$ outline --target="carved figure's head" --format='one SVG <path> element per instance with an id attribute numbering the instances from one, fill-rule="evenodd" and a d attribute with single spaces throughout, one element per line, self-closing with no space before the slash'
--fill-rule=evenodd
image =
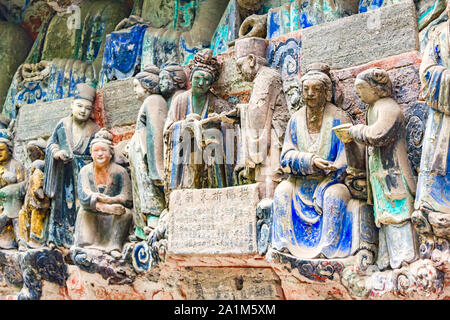
<path id="1" fill-rule="evenodd" d="M 168 64 L 163 67 L 159 74 L 159 84 L 160 90 L 162 95 L 166 98 L 170 97 L 177 90 L 182 89 L 186 87 L 187 78 L 183 68 L 179 65 L 175 64 Z"/>
<path id="2" fill-rule="evenodd" d="M 74 98 L 71 105 L 72 109 L 72 113 L 74 120 L 79 122 L 83 122 L 87 121 L 90 117 L 92 113 L 93 109 L 93 104 L 95 100 L 96 93 L 96 89 L 85 83 L 77 84 L 75 93 Z"/>
<path id="3" fill-rule="evenodd" d="M 144 70 L 136 75 L 133 81 L 134 89 L 135 94 L 136 94 L 139 101 L 144 101 L 149 95 L 154 94 L 159 94 L 159 75 L 160 71 L 159 68 L 153 65 L 145 65 Z"/>
<path id="4" fill-rule="evenodd" d="M 195 54 L 193 61 L 190 65 L 191 71 L 190 76 L 190 80 L 192 88 L 193 95 L 203 95 L 207 93 L 211 87 L 214 82 L 218 80 L 220 66 L 216 59 L 213 55 L 211 49 L 205 49 Z"/>
<path id="5" fill-rule="evenodd" d="M 46 144 L 47 144 L 44 140 L 40 139 L 41 140 L 34 140 L 29 142 L 26 147 L 28 156 L 32 162 L 33 162 L 37 160 L 44 160 L 45 158 L 45 154 Z"/>
<path id="6" fill-rule="evenodd" d="M 392 84 L 389 77 L 388 73 L 384 69 L 378 68 L 371 68 L 360 73 L 355 80 L 355 89 L 356 93 L 362 102 L 369 104 L 372 104 L 381 98 L 388 97 L 392 96 Z"/>
<path id="7" fill-rule="evenodd" d="M 301 106 L 301 95 L 300 86 L 298 81 L 295 77 L 294 79 L 287 80 L 283 82 L 283 89 L 289 108 L 290 109 L 292 113 L 298 110 Z"/>
<path id="8" fill-rule="evenodd" d="M 8 162 L 11 158 L 13 150 L 13 146 L 11 141 L 8 139 L 4 138 L 0 138 L 0 164 L 4 164 Z"/>
<path id="9" fill-rule="evenodd" d="M 109 131 L 103 128 L 95 134 L 94 138 L 91 143 L 91 147 L 90 149 L 92 157 L 94 164 L 94 166 L 99 167 L 103 167 L 109 165 L 113 156 L 114 156 L 114 151 L 112 143 L 113 137 Z"/>
<path id="10" fill-rule="evenodd" d="M 267 43 L 266 43 L 265 39 L 255 37 L 246 38 L 237 40 L 235 46 L 236 65 L 239 73 L 244 79 L 246 81 L 252 82 L 257 74 L 261 67 L 267 65 L 267 61 L 265 57 Z"/>
<path id="11" fill-rule="evenodd" d="M 305 74 L 300 80 L 302 96 L 303 100 L 307 106 L 313 108 L 320 107 L 324 107 L 327 102 L 331 102 L 332 98 L 332 83 L 330 75 L 330 69 L 328 65 L 320 63 L 316 63 L 308 66 Z"/>
<path id="12" fill-rule="evenodd" d="M 0 115 L 0 129 L 7 129 L 9 125 L 10 121 L 10 119 L 4 115 Z"/>

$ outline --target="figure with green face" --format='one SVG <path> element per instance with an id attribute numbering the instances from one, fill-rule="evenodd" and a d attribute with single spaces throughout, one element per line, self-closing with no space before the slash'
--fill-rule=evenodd
<path id="1" fill-rule="evenodd" d="M 166 183 L 165 188 L 169 190 L 181 188 L 204 188 L 225 187 L 231 183 L 226 177 L 223 154 L 223 137 L 222 133 L 224 114 L 232 108 L 227 102 L 213 94 L 210 90 L 214 82 L 219 78 L 219 64 L 210 49 L 205 49 L 195 55 L 190 74 L 191 89 L 176 96 L 172 101 L 164 129 L 165 147 L 169 157 L 165 157 L 166 175 Z M 215 150 L 208 155 L 206 154 L 209 150 Z"/>
<path id="2" fill-rule="evenodd" d="M 78 204 L 78 198 L 76 190 L 76 179 L 81 168 L 92 161 L 90 153 L 90 144 L 95 134 L 99 129 L 98 125 L 91 119 L 96 90 L 87 84 L 77 84 L 76 93 L 72 102 L 72 114 L 60 120 L 48 141 L 46 152 L 44 175 L 44 193 L 52 199 L 48 228 L 48 243 L 50 247 L 58 246 L 69 247 L 73 244 L 73 234 Z"/>
<path id="3" fill-rule="evenodd" d="M 12 158 L 12 144 L 10 140 L 5 138 L 0 138 L 0 199 L 2 208 L 0 216 L 0 247 L 7 249 L 13 248 L 17 246 L 17 242 L 19 238 L 19 228 L 18 217 L 21 205 L 23 200 L 24 190 L 25 171 L 23 167 L 19 162 Z"/>

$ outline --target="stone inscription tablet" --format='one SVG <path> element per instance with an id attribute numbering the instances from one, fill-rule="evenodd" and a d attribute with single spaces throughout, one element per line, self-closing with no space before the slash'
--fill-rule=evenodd
<path id="1" fill-rule="evenodd" d="M 170 206 L 168 252 L 175 254 L 249 254 L 257 252 L 256 237 L 256 209 L 259 199 L 257 184 L 216 189 L 190 189 L 173 191 L 170 196 Z"/>
<path id="2" fill-rule="evenodd" d="M 104 101 L 104 109 L 106 117 L 106 124 L 107 128 L 111 128 L 124 125 L 128 125 L 136 123 L 137 116 L 141 105 L 134 92 L 133 83 L 133 78 L 130 79 L 114 81 L 106 84 L 102 90 Z"/>
<path id="3" fill-rule="evenodd" d="M 46 138 L 50 136 L 58 122 L 65 117 L 71 115 L 71 104 L 73 97 L 64 99 L 47 102 L 38 102 L 34 104 L 26 104 L 21 107 L 19 112 L 16 133 L 16 139 L 23 141 L 34 139 L 41 137 Z"/>

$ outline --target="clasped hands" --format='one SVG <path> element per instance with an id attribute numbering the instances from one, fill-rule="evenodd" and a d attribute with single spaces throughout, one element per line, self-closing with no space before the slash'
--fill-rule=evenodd
<path id="1" fill-rule="evenodd" d="M 101 212 L 104 213 L 115 215 L 120 215 L 118 216 L 125 214 L 126 210 L 126 209 L 123 205 L 119 204 L 115 198 L 102 194 L 97 194 L 96 210 Z"/>

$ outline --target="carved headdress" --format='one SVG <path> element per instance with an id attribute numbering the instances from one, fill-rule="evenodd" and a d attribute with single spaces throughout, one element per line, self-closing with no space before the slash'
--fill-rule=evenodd
<path id="1" fill-rule="evenodd" d="M 162 66 L 161 73 L 164 72 L 168 72 L 171 77 L 177 86 L 181 89 L 185 88 L 186 86 L 187 79 L 186 74 L 184 70 L 180 65 L 176 64 L 167 64 Z"/>
<path id="2" fill-rule="evenodd" d="M 217 81 L 219 77 L 219 73 L 220 65 L 217 60 L 213 55 L 212 49 L 204 49 L 195 54 L 193 61 L 190 62 L 189 66 L 191 70 L 191 77 L 196 70 L 202 70 L 207 72 L 211 74 L 213 78 L 213 82 Z"/>
<path id="3" fill-rule="evenodd" d="M 157 93 L 159 90 L 159 77 L 160 69 L 156 66 L 149 64 L 145 65 L 143 71 L 139 73 L 135 76 L 135 79 L 137 79 L 145 90 L 150 93 Z"/>
<path id="4" fill-rule="evenodd" d="M 74 99 L 83 99 L 91 102 L 92 103 L 94 102 L 96 95 L 96 89 L 89 85 L 85 83 L 80 83 L 76 85 L 75 96 L 74 94 Z"/>
<path id="5" fill-rule="evenodd" d="M 327 64 L 321 63 L 314 63 L 307 66 L 305 75 L 300 79 L 300 83 L 303 87 L 303 82 L 306 80 L 317 80 L 321 82 L 324 86 L 326 91 L 327 98 L 327 102 L 332 102 L 333 90 L 331 76 L 330 72 L 330 68 Z"/>
<path id="6" fill-rule="evenodd" d="M 102 128 L 95 134 L 94 138 L 91 143 L 91 149 L 95 144 L 99 143 L 103 143 L 110 147 L 110 151 L 112 155 L 114 155 L 114 151 L 112 143 L 113 143 L 113 136 L 107 129 L 103 128 Z"/>
<path id="7" fill-rule="evenodd" d="M 362 72 L 357 75 L 357 79 L 362 80 L 368 83 L 375 91 L 380 98 L 386 97 L 390 97 L 392 94 L 392 84 L 388 74 L 385 70 L 381 68 L 375 67 Z"/>
<path id="8" fill-rule="evenodd" d="M 13 144 L 11 140 L 3 137 L 0 137 L 0 143 L 2 143 L 6 144 L 7 148 L 11 155 L 13 152 Z"/>

